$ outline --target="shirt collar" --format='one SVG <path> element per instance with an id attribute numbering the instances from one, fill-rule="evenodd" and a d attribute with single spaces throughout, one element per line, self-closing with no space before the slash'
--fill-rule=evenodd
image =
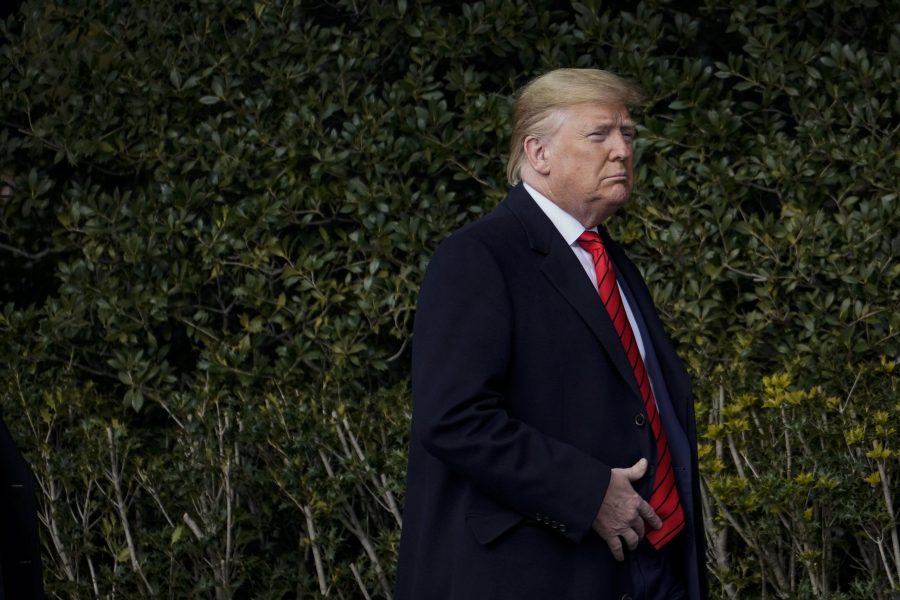
<path id="1" fill-rule="evenodd" d="M 578 238 L 585 230 L 579 221 L 560 207 L 527 183 L 523 181 L 523 187 L 535 201 L 539 207 L 550 220 L 562 236 L 567 244 L 571 246 L 576 242 Z M 596 231 L 596 227 L 590 229 L 590 231 Z"/>

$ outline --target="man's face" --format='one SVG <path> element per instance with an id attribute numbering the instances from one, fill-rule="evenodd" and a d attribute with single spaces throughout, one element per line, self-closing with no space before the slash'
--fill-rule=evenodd
<path id="1" fill-rule="evenodd" d="M 547 169 L 545 195 L 588 228 L 603 222 L 629 199 L 633 180 L 633 143 L 635 136 L 635 127 L 624 104 L 612 104 L 584 103 L 563 109 L 563 122 L 557 131 L 546 142 Z"/>

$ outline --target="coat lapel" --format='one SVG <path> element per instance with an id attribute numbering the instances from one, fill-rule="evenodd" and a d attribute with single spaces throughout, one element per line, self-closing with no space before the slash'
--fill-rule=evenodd
<path id="1" fill-rule="evenodd" d="M 511 190 L 506 204 L 518 218 L 526 232 L 532 250 L 545 256 L 540 266 L 542 273 L 574 309 L 604 347 L 610 359 L 637 397 L 641 398 L 637 383 L 621 342 L 600 299 L 573 253 L 549 219 L 520 184 Z"/>

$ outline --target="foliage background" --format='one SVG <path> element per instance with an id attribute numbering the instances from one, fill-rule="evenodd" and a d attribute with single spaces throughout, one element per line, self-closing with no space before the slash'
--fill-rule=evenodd
<path id="1" fill-rule="evenodd" d="M 609 224 L 642 269 L 695 381 L 713 592 L 719 598 L 886 598 L 900 587 L 897 442 L 900 218 L 897 134 L 900 123 L 900 6 L 896 0 L 628 2 L 483 1 L 85 0 L 25 3 L 0 25 L 0 297 L 0 407 L 38 477 L 46 587 L 50 597 L 373 598 L 389 596 L 400 526 L 408 412 L 409 337 L 417 287 L 431 251 L 450 231 L 490 209 L 505 195 L 504 167 L 512 92 L 531 77 L 556 66 L 604 67 L 637 81 L 649 94 L 642 108 L 636 192 L 628 210 Z"/>

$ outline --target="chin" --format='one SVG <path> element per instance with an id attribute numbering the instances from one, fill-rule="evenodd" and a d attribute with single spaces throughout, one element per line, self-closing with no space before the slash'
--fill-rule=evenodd
<path id="1" fill-rule="evenodd" d="M 618 208 L 626 204 L 629 200 L 631 194 L 625 193 L 621 195 L 615 195 L 607 199 L 606 203 L 611 206 Z"/>

